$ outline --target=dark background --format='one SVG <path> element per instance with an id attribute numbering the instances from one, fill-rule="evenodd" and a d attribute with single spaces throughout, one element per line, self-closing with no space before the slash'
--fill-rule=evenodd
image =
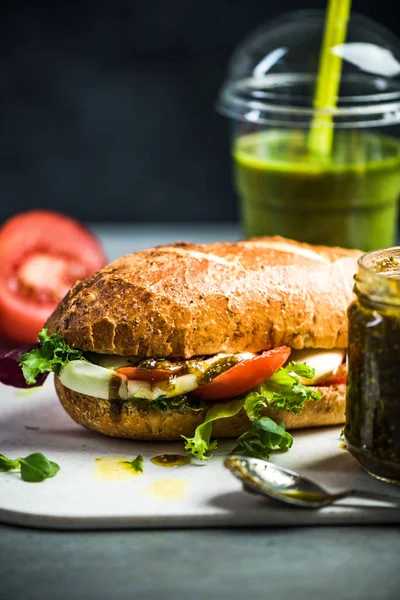
<path id="1" fill-rule="evenodd" d="M 32 0 L 1 0 L 0 6 L 0 221 L 21 210 L 34 207 L 58 209 L 85 220 L 148 221 L 221 221 L 237 219 L 236 199 L 231 184 L 229 149 L 230 128 L 228 121 L 214 112 L 213 104 L 224 76 L 228 59 L 235 45 L 256 26 L 284 11 L 296 8 L 324 8 L 325 2 L 308 2 L 259 0 L 164 0 L 83 0 L 79 2 Z M 378 20 L 400 35 L 400 21 L 395 1 L 355 0 L 352 8 Z"/>

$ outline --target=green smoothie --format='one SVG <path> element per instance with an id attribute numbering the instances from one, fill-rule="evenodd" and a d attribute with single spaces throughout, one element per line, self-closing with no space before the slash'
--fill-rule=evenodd
<path id="1" fill-rule="evenodd" d="M 396 237 L 398 210 L 398 200 L 400 193 L 400 143 L 395 139 L 365 131 L 344 130 L 336 132 L 331 155 L 323 162 L 309 153 L 306 131 L 279 131 L 269 130 L 241 136 L 236 140 L 234 148 L 235 183 L 242 202 L 242 212 L 246 236 L 279 234 L 291 238 L 312 243 L 358 248 L 367 251 L 393 245 Z"/>

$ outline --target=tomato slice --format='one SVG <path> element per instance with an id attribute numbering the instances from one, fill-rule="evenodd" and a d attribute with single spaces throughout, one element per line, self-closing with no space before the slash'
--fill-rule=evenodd
<path id="1" fill-rule="evenodd" d="M 343 363 L 339 368 L 335 374 L 331 376 L 326 380 L 322 382 L 315 384 L 318 386 L 328 386 L 333 385 L 346 384 L 347 382 L 347 368 L 346 363 Z"/>
<path id="2" fill-rule="evenodd" d="M 106 259 L 100 243 L 92 233 L 72 218 L 52 211 L 36 210 L 19 214 L 7 221 L 0 230 L 0 313 L 1 333 L 10 340 L 23 344 L 36 341 L 38 333 L 49 316 L 74 282 L 88 276 L 104 266 Z"/>
<path id="3" fill-rule="evenodd" d="M 168 379 L 169 377 L 177 375 L 182 368 L 181 366 L 176 366 L 169 370 L 163 369 L 149 369 L 138 367 L 123 367 L 116 370 L 117 373 L 123 375 L 129 379 L 134 380 L 154 382 L 164 381 Z"/>
<path id="4" fill-rule="evenodd" d="M 240 362 L 220 375 L 216 377 L 210 382 L 195 389 L 192 393 L 202 400 L 207 401 L 211 401 L 222 400 L 236 397 L 264 382 L 276 371 L 283 366 L 289 357 L 291 350 L 288 346 L 282 346 L 264 352 L 252 358 Z"/>

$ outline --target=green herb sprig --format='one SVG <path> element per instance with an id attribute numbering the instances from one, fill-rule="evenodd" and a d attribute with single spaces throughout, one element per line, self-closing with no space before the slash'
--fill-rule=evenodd
<path id="1" fill-rule="evenodd" d="M 60 469 L 59 465 L 54 462 L 49 460 L 41 453 L 37 452 L 23 458 L 10 459 L 1 454 L 0 455 L 0 472 L 20 471 L 22 480 L 28 482 L 40 482 L 46 479 L 54 477 L 58 473 Z"/>
<path id="2" fill-rule="evenodd" d="M 130 461 L 124 461 L 124 464 L 129 464 L 132 468 L 134 470 L 138 473 L 143 473 L 143 457 L 139 454 L 134 460 Z"/>
<path id="3" fill-rule="evenodd" d="M 289 449 L 293 443 L 293 437 L 285 430 L 285 426 L 283 422 L 277 423 L 273 420 L 267 417 L 261 417 L 252 423 L 250 430 L 239 436 L 237 445 L 230 454 L 258 458 L 264 460 L 269 460 L 270 451 L 279 449 L 285 451 Z"/>

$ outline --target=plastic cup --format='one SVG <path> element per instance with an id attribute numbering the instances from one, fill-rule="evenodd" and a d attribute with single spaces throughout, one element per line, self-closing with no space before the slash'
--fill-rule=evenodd
<path id="1" fill-rule="evenodd" d="M 320 136 L 326 137 L 324 126 L 333 128 L 332 147 L 329 155 L 321 156 L 310 149 L 310 131 L 312 122 L 315 148 L 315 117 L 325 113 L 313 107 L 313 102 L 324 15 L 321 11 L 298 11 L 261 28 L 241 45 L 233 56 L 229 78 L 221 90 L 218 109 L 232 120 L 232 151 L 234 182 L 240 201 L 243 228 L 247 236 L 278 235 L 311 243 L 359 248 L 366 251 L 392 245 L 396 239 L 400 185 L 400 63 L 395 58 L 400 56 L 400 43 L 384 28 L 357 14 L 351 19 L 346 43 L 334 50 L 342 53 L 343 64 L 339 97 L 336 108 L 329 110 L 330 119 L 321 119 Z"/>

